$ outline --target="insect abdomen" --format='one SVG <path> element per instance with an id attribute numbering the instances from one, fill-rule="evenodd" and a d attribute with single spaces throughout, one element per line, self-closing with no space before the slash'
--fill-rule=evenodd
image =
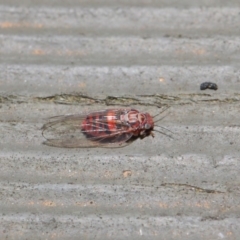
<path id="1" fill-rule="evenodd" d="M 111 136 L 118 131 L 125 128 L 123 126 L 119 124 L 120 118 L 120 114 L 121 116 L 122 112 L 118 112 L 111 110 L 107 110 L 100 113 L 93 113 L 88 115 L 82 123 L 82 127 L 81 125 L 82 131 L 86 137 L 92 137 L 97 138 L 97 139 L 102 137 Z"/>

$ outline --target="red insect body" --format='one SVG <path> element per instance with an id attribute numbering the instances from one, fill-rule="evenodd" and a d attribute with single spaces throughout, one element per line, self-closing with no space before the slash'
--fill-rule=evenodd
<path id="1" fill-rule="evenodd" d="M 55 117 L 51 119 L 51 121 L 43 126 L 43 135 L 47 140 L 45 144 L 58 147 L 121 147 L 126 145 L 138 138 L 143 138 L 153 134 L 154 123 L 152 118 L 149 113 L 142 113 L 134 109 L 111 109 L 107 110 L 99 111 L 84 115 L 85 114 Z"/>

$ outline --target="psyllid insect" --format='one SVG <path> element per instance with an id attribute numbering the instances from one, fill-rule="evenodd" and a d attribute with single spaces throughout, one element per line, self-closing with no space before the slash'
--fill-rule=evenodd
<path id="1" fill-rule="evenodd" d="M 93 147 L 122 147 L 127 145 L 139 138 L 142 139 L 150 135 L 154 137 L 153 130 L 164 134 L 170 137 L 172 137 L 160 131 L 154 130 L 154 118 L 148 113 L 143 113 L 135 109 L 127 108 L 123 109 L 111 109 L 93 112 L 88 114 L 80 114 L 54 117 L 49 119 L 49 122 L 42 126 L 42 134 L 46 139 L 45 144 L 50 146 L 70 148 Z"/>

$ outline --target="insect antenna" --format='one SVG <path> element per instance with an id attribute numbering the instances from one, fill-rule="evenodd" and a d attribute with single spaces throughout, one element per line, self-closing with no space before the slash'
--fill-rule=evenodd
<path id="1" fill-rule="evenodd" d="M 172 136 L 161 131 L 153 129 L 155 130 L 152 130 L 160 133 L 172 139 L 174 138 Z"/>
<path id="2" fill-rule="evenodd" d="M 154 116 L 152 117 L 154 118 L 158 116 L 164 112 L 168 109 L 170 108 L 170 106 L 166 106 L 163 110 Z"/>
<path id="3" fill-rule="evenodd" d="M 156 123 L 164 119 L 168 114 L 165 116 L 164 116 L 161 118 L 153 122 Z"/>
<path id="4" fill-rule="evenodd" d="M 170 108 L 170 106 L 167 106 L 164 110 L 163 108 L 163 112 L 162 110 L 161 112 L 154 116 L 152 117 L 154 118 L 159 115 L 166 111 L 166 110 Z M 156 123 L 162 120 L 167 116 L 168 116 L 169 113 L 167 113 L 167 114 L 159 119 L 153 121 Z"/>
<path id="5" fill-rule="evenodd" d="M 173 132 L 166 128 L 158 125 L 155 125 L 155 123 L 156 123 L 164 119 L 168 114 L 164 116 L 159 119 L 155 120 L 154 119 L 154 127 L 158 127 L 163 129 L 173 134 L 174 134 Z M 162 111 L 154 116 L 152 117 L 154 118 L 158 116 L 164 112 L 168 109 L 170 108 L 170 106 L 166 106 Z M 155 130 L 152 130 L 160 133 L 173 139 L 173 138 L 172 136 L 161 131 L 153 129 Z"/>
<path id="6" fill-rule="evenodd" d="M 154 125 L 154 127 L 158 127 L 168 131 L 169 132 L 173 134 L 175 133 L 170 130 L 164 127 L 158 125 Z M 155 131 L 155 130 L 154 129 L 154 131 Z"/>

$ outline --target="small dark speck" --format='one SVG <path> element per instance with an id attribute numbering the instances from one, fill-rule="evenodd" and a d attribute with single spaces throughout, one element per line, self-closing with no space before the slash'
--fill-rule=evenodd
<path id="1" fill-rule="evenodd" d="M 200 85 L 200 90 L 207 90 L 205 89 L 217 90 L 218 88 L 217 84 L 210 82 L 205 82 Z"/>

